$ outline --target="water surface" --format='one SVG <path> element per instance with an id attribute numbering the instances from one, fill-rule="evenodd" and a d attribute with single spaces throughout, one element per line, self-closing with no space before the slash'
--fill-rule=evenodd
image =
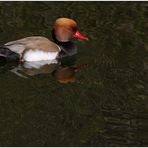
<path id="1" fill-rule="evenodd" d="M 36 74 L 32 76 L 25 74 L 28 78 L 23 78 L 11 72 L 17 65 L 5 65 L 1 64 L 0 71 L 0 146 L 148 146 L 148 66 L 148 40 L 147 36 L 148 30 L 148 2 L 0 2 L 0 43 L 2 44 L 9 41 L 33 35 L 41 35 L 51 39 L 50 31 L 56 18 L 63 17 L 69 17 L 74 19 L 78 22 L 80 31 L 91 39 L 89 42 L 79 41 L 74 41 L 77 45 L 79 50 L 75 61 L 65 59 L 61 62 L 65 66 L 71 66 L 88 65 L 81 69 L 75 76 L 76 80 L 75 83 L 61 83 L 54 77 L 52 72 L 56 69 L 55 66 L 49 68 L 49 72 Z"/>

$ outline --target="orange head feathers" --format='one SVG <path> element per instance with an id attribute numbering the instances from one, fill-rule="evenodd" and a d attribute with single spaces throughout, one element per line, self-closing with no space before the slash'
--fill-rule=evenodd
<path id="1" fill-rule="evenodd" d="M 73 38 L 78 38 L 84 40 L 88 40 L 88 38 L 87 38 L 78 32 L 78 26 L 76 22 L 72 19 L 66 18 L 59 18 L 55 21 L 54 28 L 54 32 L 57 39 L 62 42 L 66 42 Z"/>

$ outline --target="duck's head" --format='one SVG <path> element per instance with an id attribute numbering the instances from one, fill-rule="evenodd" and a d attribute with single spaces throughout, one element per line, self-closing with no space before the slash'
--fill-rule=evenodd
<path id="1" fill-rule="evenodd" d="M 68 18 L 59 18 L 55 21 L 54 28 L 54 33 L 57 40 L 61 42 L 65 42 L 69 41 L 73 38 L 81 39 L 86 41 L 89 39 L 83 35 L 78 31 L 78 27 L 77 23 L 73 20 Z"/>

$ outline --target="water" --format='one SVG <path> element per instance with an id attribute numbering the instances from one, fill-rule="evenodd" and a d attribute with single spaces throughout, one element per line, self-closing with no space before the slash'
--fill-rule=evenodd
<path id="1" fill-rule="evenodd" d="M 62 82 L 56 73 L 57 65 L 53 64 L 40 71 L 19 70 L 19 73 L 28 78 L 21 77 L 15 74 L 11 70 L 19 67 L 13 64 L 0 66 L 0 146 L 148 146 L 148 80 L 148 46 L 147 42 L 148 24 L 147 20 L 148 12 L 148 2 L 0 2 L 0 43 L 2 44 L 9 41 L 33 35 L 42 35 L 51 38 L 50 31 L 56 18 L 61 17 L 70 17 L 78 21 L 80 31 L 85 35 L 90 38 L 90 42 L 78 41 L 73 41 L 78 45 L 79 52 L 74 59 L 68 58 L 61 61 L 62 65 L 67 67 L 66 71 L 63 76 L 68 72 L 69 81 L 74 83 Z M 80 65 L 86 65 L 80 71 L 75 74 L 69 72 L 74 71 L 69 68 L 77 67 Z"/>

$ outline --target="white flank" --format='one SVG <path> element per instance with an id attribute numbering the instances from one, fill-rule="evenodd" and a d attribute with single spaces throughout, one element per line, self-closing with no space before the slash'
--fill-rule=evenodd
<path id="1" fill-rule="evenodd" d="M 23 56 L 23 60 L 26 61 L 36 61 L 51 60 L 56 59 L 58 52 L 47 52 L 39 50 L 30 50 L 26 52 Z"/>

